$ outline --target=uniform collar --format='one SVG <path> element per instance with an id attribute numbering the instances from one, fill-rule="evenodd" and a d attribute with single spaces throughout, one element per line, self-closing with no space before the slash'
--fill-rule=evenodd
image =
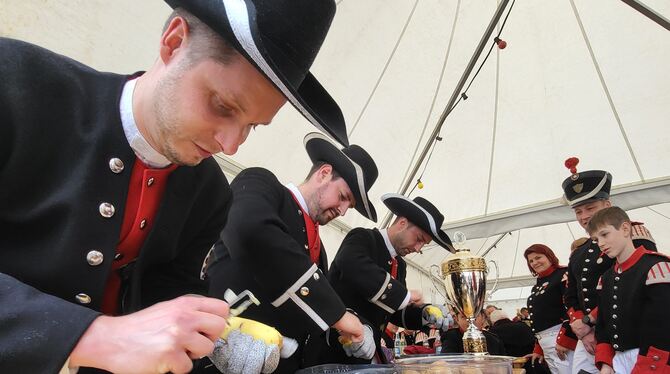
<path id="1" fill-rule="evenodd" d="M 306 201 L 303 196 L 298 187 L 296 186 L 292 183 L 289 183 L 284 186 L 288 189 L 289 189 L 294 196 L 298 202 L 301 208 L 305 213 L 309 215 L 309 212 Z"/>
<path id="2" fill-rule="evenodd" d="M 134 116 L 132 108 L 132 100 L 137 78 L 125 82 L 120 101 L 120 113 L 123 129 L 127 140 L 137 157 L 145 164 L 152 168 L 163 168 L 168 166 L 172 163 L 168 159 L 159 153 L 147 142 L 138 129 Z"/>
<path id="3" fill-rule="evenodd" d="M 617 273 L 621 273 L 627 270 L 637 263 L 642 256 L 645 252 L 645 248 L 642 246 L 638 246 L 635 250 L 631 256 L 620 265 L 617 260 L 614 268 Z"/>
<path id="4" fill-rule="evenodd" d="M 381 229 L 377 230 L 379 231 L 386 245 L 388 251 L 392 258 L 394 258 L 398 255 L 395 249 L 391 243 L 388 234 L 387 229 Z"/>
<path id="5" fill-rule="evenodd" d="M 548 276 L 552 274 L 557 268 L 556 266 L 552 265 L 549 268 L 544 271 L 540 273 L 538 273 L 538 278 L 543 278 Z"/>

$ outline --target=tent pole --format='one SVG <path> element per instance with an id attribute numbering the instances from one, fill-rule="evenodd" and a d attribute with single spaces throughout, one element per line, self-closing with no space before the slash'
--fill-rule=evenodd
<path id="1" fill-rule="evenodd" d="M 501 0 L 495 13 L 484 33 L 457 85 L 453 92 L 451 97 L 440 117 L 437 124 L 423 150 L 404 184 L 401 189 L 400 194 L 404 195 L 412 183 L 422 163 L 429 151 L 433 141 L 440 131 L 446 118 L 449 114 L 454 104 L 460 95 L 461 91 L 481 54 L 488 43 L 491 42 L 490 38 L 507 5 L 510 0 Z M 387 227 L 391 219 L 392 215 L 389 211 L 385 217 L 380 227 Z"/>
<path id="2" fill-rule="evenodd" d="M 636 10 L 651 20 L 655 22 L 670 32 L 670 22 L 665 18 L 661 15 L 656 12 L 652 9 L 636 0 L 622 0 L 622 1 Z"/>

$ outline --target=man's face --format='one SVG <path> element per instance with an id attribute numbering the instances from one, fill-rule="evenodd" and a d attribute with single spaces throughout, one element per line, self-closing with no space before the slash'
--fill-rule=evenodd
<path id="1" fill-rule="evenodd" d="M 348 209 L 354 206 L 355 200 L 351 191 L 346 181 L 342 178 L 333 179 L 332 172 L 325 171 L 324 175 L 318 178 L 318 186 L 310 201 L 307 201 L 309 211 L 312 218 L 320 225 L 324 225 L 339 216 L 344 216 Z M 320 170 L 316 173 L 324 173 Z"/>
<path id="2" fill-rule="evenodd" d="M 601 251 L 611 258 L 614 258 L 620 255 L 625 249 L 630 239 L 630 223 L 624 222 L 618 230 L 612 225 L 607 225 L 599 228 L 593 236 L 592 234 L 592 239 L 596 241 Z"/>
<path id="3" fill-rule="evenodd" d="M 610 200 L 598 200 L 592 202 L 586 203 L 573 208 L 577 221 L 585 230 L 592 216 L 599 211 L 603 209 L 611 206 Z"/>
<path id="4" fill-rule="evenodd" d="M 532 252 L 528 254 L 527 259 L 528 263 L 535 273 L 539 274 L 546 270 L 551 266 L 551 262 L 549 260 L 546 255 L 540 253 Z"/>
<path id="5" fill-rule="evenodd" d="M 220 152 L 229 155 L 236 153 L 238 148 L 246 139 L 251 129 L 258 125 L 268 125 L 276 113 L 287 100 L 269 81 L 241 56 L 237 55 L 226 65 L 207 58 L 194 62 L 189 62 L 182 52 L 181 61 L 176 61 L 166 66 L 156 85 L 155 98 L 151 112 L 154 118 L 152 128 L 148 129 L 153 145 L 159 147 L 158 151 L 175 164 L 186 165 L 196 165 L 213 154 Z"/>
<path id="6" fill-rule="evenodd" d="M 530 315 L 529 314 L 528 310 L 524 309 L 523 308 L 520 312 L 523 317 L 526 318 Z"/>
<path id="7" fill-rule="evenodd" d="M 404 218 L 402 218 L 403 222 L 398 222 L 401 226 L 399 230 L 393 238 L 389 238 L 398 255 L 403 256 L 412 253 L 420 252 L 425 245 L 430 243 L 432 239 L 431 236 L 417 226 L 411 223 Z"/>

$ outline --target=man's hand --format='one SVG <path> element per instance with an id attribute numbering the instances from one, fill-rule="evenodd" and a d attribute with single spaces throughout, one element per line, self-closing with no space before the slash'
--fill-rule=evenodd
<path id="1" fill-rule="evenodd" d="M 602 366 L 600 370 L 600 374 L 614 374 L 615 372 L 612 367 L 606 364 L 602 364 Z"/>
<path id="2" fill-rule="evenodd" d="M 532 353 L 524 356 L 525 358 L 530 359 L 532 367 L 533 366 L 534 366 L 536 362 L 540 364 L 544 361 L 543 355 L 536 353 Z"/>
<path id="3" fill-rule="evenodd" d="M 363 326 L 358 318 L 353 314 L 349 312 L 345 312 L 342 318 L 335 323 L 332 327 L 338 331 L 341 337 L 349 341 L 354 342 L 361 342 L 365 339 L 364 334 Z"/>
<path id="4" fill-rule="evenodd" d="M 568 353 L 571 350 L 557 343 L 555 347 L 555 348 L 558 358 L 562 361 L 566 360 L 567 358 Z"/>
<path id="5" fill-rule="evenodd" d="M 421 292 L 417 290 L 409 290 L 410 296 L 409 304 L 423 304 L 423 297 Z"/>
<path id="6" fill-rule="evenodd" d="M 573 331 L 579 339 L 582 339 L 583 337 L 591 332 L 591 327 L 582 322 L 580 319 L 576 319 L 578 320 L 573 321 L 570 325 Z"/>
<path id="7" fill-rule="evenodd" d="M 592 355 L 596 354 L 595 353 L 596 343 L 594 332 L 590 332 L 590 333 L 586 335 L 581 339 L 586 351 Z"/>
<path id="8" fill-rule="evenodd" d="M 354 357 L 369 360 L 373 358 L 375 351 L 376 345 L 375 347 L 374 335 L 372 329 L 368 324 L 363 326 L 364 335 L 364 339 L 360 342 L 355 342 L 349 341 L 345 338 L 341 336 L 338 339 L 342 346 L 345 352 L 348 357 Z"/>
<path id="9" fill-rule="evenodd" d="M 170 301 L 159 303 L 141 311 L 120 317 L 101 316 L 95 319 L 82 336 L 70 356 L 70 366 L 99 368 L 112 372 L 135 373 L 188 373 L 192 368 L 191 360 L 208 355 L 213 351 L 214 342 L 225 328 L 228 314 L 228 304 L 221 300 L 196 296 L 183 296 Z"/>

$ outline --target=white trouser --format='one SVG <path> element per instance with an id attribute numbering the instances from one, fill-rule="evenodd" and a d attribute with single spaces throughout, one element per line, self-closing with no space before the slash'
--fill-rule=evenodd
<path id="1" fill-rule="evenodd" d="M 576 374 L 581 370 L 585 371 L 589 373 L 599 373 L 599 371 L 595 365 L 595 356 L 590 354 L 586 351 L 582 341 L 580 339 L 576 346 L 574 353 L 572 367 L 572 372 Z"/>
<path id="2" fill-rule="evenodd" d="M 574 352 L 569 351 L 565 360 L 561 360 L 558 356 L 555 349 L 557 336 L 561 328 L 561 324 L 552 327 L 535 334 L 543 351 L 544 358 L 548 366 L 552 373 L 567 374 L 571 374 L 572 361 Z"/>
<path id="3" fill-rule="evenodd" d="M 634 349 L 630 349 L 622 352 L 617 350 L 613 359 L 613 368 L 616 374 L 626 374 L 631 373 L 634 366 L 638 358 L 639 351 L 638 347 Z"/>

